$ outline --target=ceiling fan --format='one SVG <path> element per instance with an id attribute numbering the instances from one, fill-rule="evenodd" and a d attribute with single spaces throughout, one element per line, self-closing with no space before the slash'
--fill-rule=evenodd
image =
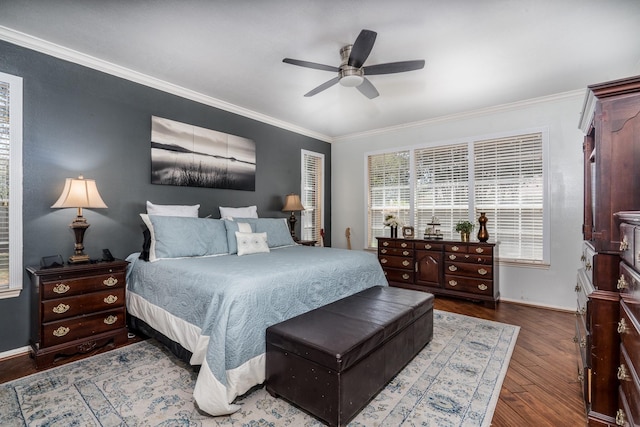
<path id="1" fill-rule="evenodd" d="M 333 72 L 337 72 L 338 76 L 322 84 L 303 95 L 309 97 L 327 89 L 337 83 L 347 87 L 356 87 L 359 91 L 370 99 L 376 98 L 380 94 L 366 76 L 397 73 L 422 69 L 425 64 L 425 60 L 413 60 L 379 64 L 368 66 L 363 66 L 373 47 L 377 35 L 374 31 L 363 29 L 358 36 L 354 44 L 345 46 L 340 49 L 340 53 L 342 61 L 339 67 L 288 58 L 284 58 L 282 62 L 303 67 Z"/>

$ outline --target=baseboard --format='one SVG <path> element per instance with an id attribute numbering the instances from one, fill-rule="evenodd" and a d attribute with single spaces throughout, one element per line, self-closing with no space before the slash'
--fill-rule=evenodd
<path id="1" fill-rule="evenodd" d="M 575 313 L 576 309 L 575 307 L 571 308 L 551 305 L 531 302 L 527 302 L 520 300 L 512 299 L 508 298 L 500 297 L 500 302 L 503 302 L 516 304 L 533 307 L 538 308 L 551 310 L 564 312 Z"/>
<path id="2" fill-rule="evenodd" d="M 30 346 L 25 346 L 23 347 L 7 351 L 0 353 L 0 361 L 14 357 L 23 355 L 28 354 L 30 350 Z"/>

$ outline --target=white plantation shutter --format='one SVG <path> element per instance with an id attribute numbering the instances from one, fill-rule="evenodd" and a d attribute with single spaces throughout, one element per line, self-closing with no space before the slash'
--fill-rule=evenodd
<path id="1" fill-rule="evenodd" d="M 305 209 L 302 213 L 301 240 L 312 240 L 321 241 L 321 231 L 324 227 L 324 216 L 322 203 L 323 199 L 324 165 L 324 154 L 316 153 L 310 151 L 302 150 L 302 179 L 301 202 Z"/>
<path id="2" fill-rule="evenodd" d="M 453 239 L 453 227 L 459 220 L 468 218 L 469 203 L 468 143 L 430 148 L 415 149 L 415 169 L 414 222 L 416 230 L 415 235 L 421 238 L 426 228 L 431 228 L 430 223 L 435 219 L 441 226 L 434 226 L 442 232 L 445 239 Z"/>
<path id="3" fill-rule="evenodd" d="M 395 214 L 403 224 L 411 224 L 410 213 L 411 196 L 410 173 L 410 151 L 397 152 L 372 155 L 368 156 L 367 164 L 368 176 L 368 247 L 377 247 L 376 237 L 382 237 L 388 234 L 383 224 L 385 214 Z"/>
<path id="4" fill-rule="evenodd" d="M 22 286 L 22 139 L 22 79 L 8 74 L 0 73 L 0 298 L 18 296 Z"/>
<path id="5" fill-rule="evenodd" d="M 480 212 L 485 212 L 490 219 L 487 226 L 491 240 L 500 241 L 499 255 L 502 260 L 543 261 L 543 210 L 544 188 L 542 139 L 541 132 L 520 136 L 475 142 L 474 146 L 475 160 L 474 188 L 475 194 L 475 218 L 479 216 Z"/>

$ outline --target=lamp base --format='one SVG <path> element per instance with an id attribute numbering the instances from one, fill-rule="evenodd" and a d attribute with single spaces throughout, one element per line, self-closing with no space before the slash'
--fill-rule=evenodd
<path id="1" fill-rule="evenodd" d="M 78 215 L 70 225 L 70 228 L 73 230 L 75 237 L 74 254 L 69 258 L 68 262 L 71 264 L 82 263 L 86 263 L 90 261 L 90 256 L 84 253 L 84 249 L 83 240 L 86 229 L 90 226 L 87 222 L 85 218 L 81 214 L 80 210 Z"/>
<path id="2" fill-rule="evenodd" d="M 90 262 L 90 258 L 89 255 L 85 254 L 73 254 L 68 260 L 69 263 L 72 264 L 82 263 L 86 263 Z"/>

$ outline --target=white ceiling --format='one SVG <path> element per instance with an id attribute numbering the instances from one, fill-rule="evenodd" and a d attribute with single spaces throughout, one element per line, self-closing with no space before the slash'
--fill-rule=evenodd
<path id="1" fill-rule="evenodd" d="M 321 0 L 134 0 L 1 0 L 0 5 L 0 38 L 123 75 L 146 75 L 179 93 L 183 90 L 195 99 L 330 141 L 345 136 L 473 110 L 583 89 L 589 84 L 640 74 L 640 0 Z M 340 66 L 339 48 L 354 41 L 362 28 L 378 32 L 376 43 L 365 65 L 406 60 L 426 59 L 425 69 L 406 73 L 368 77 L 381 95 L 371 101 L 355 89 L 336 85 L 311 98 L 302 97 L 307 91 L 336 76 L 332 73 L 283 64 L 284 57 Z"/>

